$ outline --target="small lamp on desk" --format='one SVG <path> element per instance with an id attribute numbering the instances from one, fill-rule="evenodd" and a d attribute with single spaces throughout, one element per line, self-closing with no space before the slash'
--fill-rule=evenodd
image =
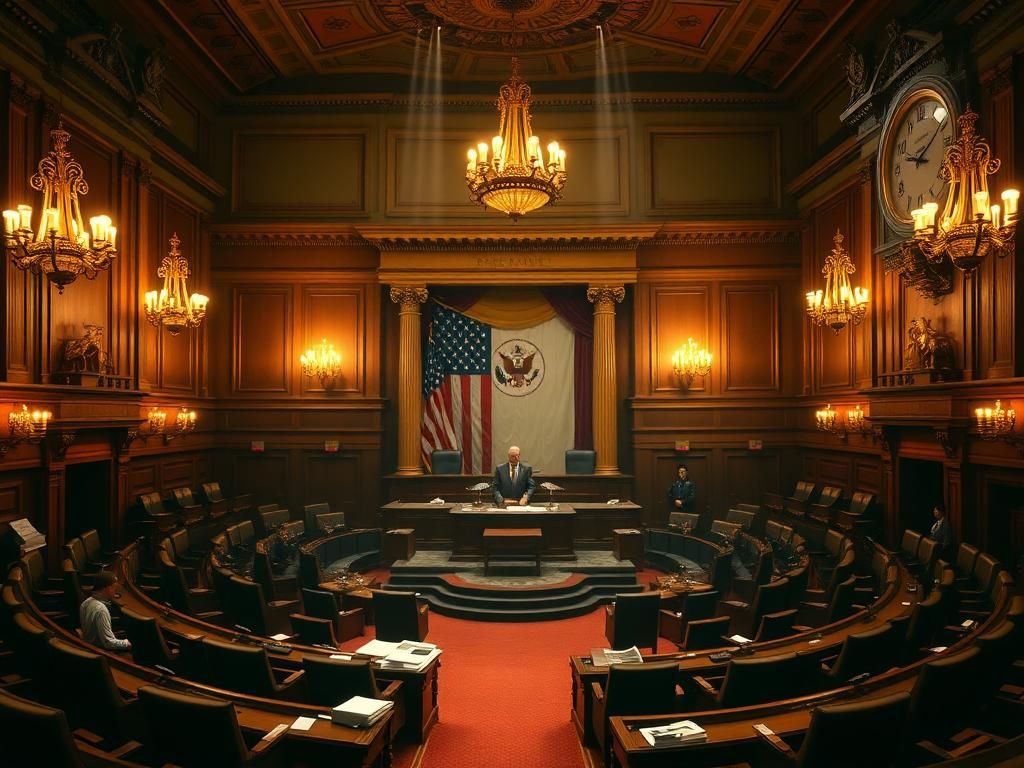
<path id="1" fill-rule="evenodd" d="M 487 482 L 481 482 L 465 488 L 468 490 L 477 492 L 477 499 L 474 503 L 474 507 L 481 508 L 485 505 L 482 500 L 482 492 L 491 488 L 491 483 Z"/>
<path id="2" fill-rule="evenodd" d="M 562 487 L 550 482 L 544 482 L 539 485 L 543 489 L 548 490 L 549 494 L 548 508 L 553 510 L 557 506 L 553 501 L 553 492 L 558 491 L 562 491 L 566 490 Z"/>

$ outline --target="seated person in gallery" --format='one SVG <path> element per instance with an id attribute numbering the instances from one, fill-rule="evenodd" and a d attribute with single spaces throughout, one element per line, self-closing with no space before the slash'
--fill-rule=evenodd
<path id="1" fill-rule="evenodd" d="M 679 464 L 677 468 L 677 478 L 673 483 L 668 492 L 668 499 L 671 511 L 684 512 L 694 512 L 696 487 L 694 482 L 688 478 L 688 471 L 685 464 Z"/>
<path id="2" fill-rule="evenodd" d="M 511 445 L 508 452 L 508 462 L 496 467 L 493 482 L 494 501 L 497 506 L 522 505 L 527 505 L 534 492 L 536 485 L 532 477 L 532 466 L 520 463 L 520 447 Z"/>

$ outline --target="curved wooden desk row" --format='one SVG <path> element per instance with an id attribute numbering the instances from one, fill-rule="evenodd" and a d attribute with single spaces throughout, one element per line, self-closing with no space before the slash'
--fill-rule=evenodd
<path id="1" fill-rule="evenodd" d="M 811 709 L 822 704 L 845 702 L 861 696 L 875 698 L 912 690 L 921 666 L 932 658 L 927 657 L 876 676 L 856 687 L 844 686 L 805 696 L 741 708 L 692 712 L 674 715 L 610 718 L 614 754 L 620 768 L 660 768 L 679 765 L 684 758 L 687 766 L 712 766 L 745 758 L 755 759 L 763 747 L 753 727 L 754 723 L 764 723 L 780 736 L 795 736 L 805 732 L 810 723 Z M 867 630 L 909 609 L 902 603 L 914 601 L 901 593 L 908 575 L 900 565 L 896 578 L 876 604 L 873 614 L 865 621 L 863 612 L 831 627 L 814 646 L 809 646 L 807 633 L 761 645 L 754 653 L 758 656 L 768 656 L 828 645 L 835 650 L 846 634 Z M 672 722 L 683 718 L 693 720 L 707 730 L 708 742 L 675 748 L 651 748 L 636 727 Z M 1004 619 L 1012 598 L 1009 590 L 1003 590 L 988 618 L 949 647 L 945 655 L 951 655 L 970 646 L 975 637 L 992 629 Z M 694 672 L 712 663 L 703 653 L 697 656 L 680 658 L 680 669 Z M 674 654 L 655 658 L 679 658 L 680 654 Z"/>
<path id="2" fill-rule="evenodd" d="M 239 639 L 257 645 L 268 643 L 268 638 L 223 627 L 169 608 L 150 597 L 149 593 L 138 586 L 135 577 L 139 569 L 138 552 L 132 548 L 124 549 L 118 566 L 120 578 L 126 585 L 120 603 L 142 615 L 158 617 L 161 628 L 182 643 L 198 643 L 202 637 L 233 641 Z M 406 716 L 405 722 L 399 734 L 400 738 L 416 743 L 424 743 L 429 732 L 438 718 L 438 660 L 420 672 L 390 669 L 385 672 L 378 670 L 378 679 L 403 681 L 402 694 Z M 380 529 L 358 529 L 321 537 L 300 546 L 300 552 L 325 553 L 346 552 L 361 541 L 379 540 Z M 293 670 L 301 669 L 303 655 L 328 655 L 339 651 L 284 641 L 278 644 L 289 652 L 270 652 L 271 662 L 278 668 Z"/>
<path id="3" fill-rule="evenodd" d="M 164 674 L 158 670 L 138 665 L 128 658 L 87 644 L 75 633 L 61 627 L 35 605 L 31 598 L 32 592 L 19 566 L 14 566 L 8 575 L 8 582 L 17 582 L 27 609 L 37 621 L 62 640 L 106 657 L 116 684 L 123 693 L 135 697 L 140 687 L 151 685 L 230 700 L 234 703 L 239 725 L 244 731 L 262 735 L 269 732 L 282 723 L 290 724 L 296 717 L 329 714 L 329 710 L 323 707 L 285 702 L 238 693 Z M 370 767 L 391 765 L 390 713 L 368 729 L 347 728 L 318 718 L 309 731 L 289 731 L 286 740 L 288 757 L 296 761 L 321 760 L 330 765 Z M 136 592 L 134 585 L 127 582 L 124 605 L 146 612 L 143 606 L 148 604 L 152 615 L 152 604 L 129 597 Z M 118 566 L 124 576 L 123 560 Z"/>

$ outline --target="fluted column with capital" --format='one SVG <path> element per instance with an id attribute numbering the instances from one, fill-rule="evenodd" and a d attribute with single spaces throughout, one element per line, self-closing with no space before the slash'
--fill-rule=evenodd
<path id="1" fill-rule="evenodd" d="M 428 293 L 424 286 L 391 286 L 389 299 L 400 305 L 398 392 L 398 475 L 422 475 L 423 471 L 420 454 L 422 406 L 421 401 L 422 366 L 421 359 L 421 304 L 427 301 Z"/>
<path id="2" fill-rule="evenodd" d="M 616 386 L 615 313 L 615 304 L 623 301 L 625 293 L 622 285 L 589 286 L 587 293 L 588 300 L 594 304 L 593 371 L 593 438 L 596 455 L 595 474 L 618 474 L 617 455 L 617 414 L 618 402 Z"/>

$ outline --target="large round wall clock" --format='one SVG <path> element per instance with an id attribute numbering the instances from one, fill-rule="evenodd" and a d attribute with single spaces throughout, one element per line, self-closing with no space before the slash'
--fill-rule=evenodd
<path id="1" fill-rule="evenodd" d="M 914 84 L 904 89 L 887 112 L 883 125 L 878 155 L 879 200 L 882 212 L 892 228 L 899 232 L 907 232 L 913 225 L 912 211 L 930 202 L 937 203 L 941 212 L 948 193 L 948 184 L 939 176 L 945 151 L 954 139 L 957 114 L 955 97 L 951 89 L 938 82 Z"/>

